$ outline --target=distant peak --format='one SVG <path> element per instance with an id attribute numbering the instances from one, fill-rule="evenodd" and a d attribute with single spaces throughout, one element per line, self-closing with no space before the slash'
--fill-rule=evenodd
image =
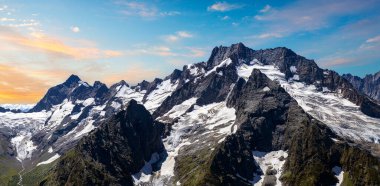
<path id="1" fill-rule="evenodd" d="M 240 43 L 232 44 L 230 48 L 238 48 L 236 49 L 241 48 L 247 48 L 242 42 L 238 42 Z"/>
<path id="2" fill-rule="evenodd" d="M 129 87 L 129 86 L 128 82 L 127 84 L 125 80 L 122 80 L 120 81 L 116 84 L 121 85 L 125 85 Z"/>
<path id="3" fill-rule="evenodd" d="M 72 74 L 73 75 L 69 75 L 71 76 L 66 80 L 64 84 L 70 85 L 74 83 L 77 83 L 82 80 L 76 75 Z"/>

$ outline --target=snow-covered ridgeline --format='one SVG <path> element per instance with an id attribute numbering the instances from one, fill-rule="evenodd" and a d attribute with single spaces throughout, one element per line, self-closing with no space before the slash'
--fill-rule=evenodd
<path id="1" fill-rule="evenodd" d="M 22 112 L 26 112 L 33 108 L 36 105 L 34 104 L 0 104 L 0 107 L 7 109 L 14 110 L 21 110 Z"/>
<path id="2" fill-rule="evenodd" d="M 305 111 L 317 119 L 328 125 L 334 132 L 343 137 L 351 139 L 368 141 L 369 142 L 380 143 L 380 119 L 370 117 L 362 113 L 357 105 L 344 98 L 337 92 L 328 91 L 325 87 L 323 91 L 318 91 L 314 85 L 306 85 L 305 83 L 296 81 L 297 77 L 295 66 L 291 70 L 295 76 L 287 81 L 284 74 L 279 69 L 272 65 L 262 65 L 258 63 L 251 65 L 243 65 L 237 68 L 238 74 L 243 78 L 248 79 L 253 69 L 258 69 L 272 80 L 276 81 L 292 96 Z"/>

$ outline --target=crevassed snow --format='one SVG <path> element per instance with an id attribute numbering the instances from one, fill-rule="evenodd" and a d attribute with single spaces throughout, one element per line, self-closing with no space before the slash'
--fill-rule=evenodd
<path id="1" fill-rule="evenodd" d="M 342 184 L 343 180 L 344 171 L 343 171 L 341 167 L 337 166 L 334 166 L 332 169 L 332 171 L 338 180 L 338 184 L 337 182 L 336 186 L 340 186 Z"/>
<path id="2" fill-rule="evenodd" d="M 61 156 L 59 154 L 55 154 L 55 155 L 48 159 L 48 160 L 38 163 L 36 166 L 38 166 L 51 163 L 59 158 Z"/>
<path id="3" fill-rule="evenodd" d="M 356 140 L 362 140 L 370 142 L 380 143 L 380 119 L 370 117 L 362 113 L 357 105 L 344 98 L 337 92 L 324 92 L 318 91 L 314 85 L 307 85 L 302 82 L 295 82 L 290 79 L 289 81 L 285 80 L 285 75 L 279 71 L 279 69 L 272 65 L 262 65 L 256 64 L 246 67 L 250 69 L 258 69 L 272 80 L 277 81 L 298 103 L 304 110 L 315 118 L 328 125 L 334 132 L 343 137 Z"/>
<path id="4" fill-rule="evenodd" d="M 162 117 L 165 117 L 176 118 L 180 116 L 186 112 L 190 107 L 196 103 L 197 98 L 191 98 L 187 100 L 178 105 L 175 106 Z"/>
<path id="5" fill-rule="evenodd" d="M 26 112 L 33 108 L 36 105 L 34 104 L 0 104 L 0 107 L 7 109 L 14 110 L 21 110 L 22 112 Z"/>
<path id="6" fill-rule="evenodd" d="M 17 136 L 11 139 L 11 143 L 15 146 L 17 152 L 17 156 L 16 157 L 20 162 L 28 158 L 31 158 L 33 152 L 37 147 L 34 145 L 32 139 L 31 141 L 32 134 L 31 132 L 21 131 L 17 134 Z"/>
<path id="7" fill-rule="evenodd" d="M 178 79 L 175 83 L 171 83 L 171 81 L 172 80 L 168 79 L 159 84 L 156 89 L 151 92 L 150 93 L 147 97 L 145 102 L 144 105 L 148 111 L 153 112 L 161 105 L 163 101 L 175 91 L 179 83 Z"/>
<path id="8" fill-rule="evenodd" d="M 232 63 L 232 60 L 230 58 L 226 58 L 228 59 L 223 60 L 220 64 L 216 66 L 212 69 L 208 71 L 205 75 L 206 76 L 207 76 L 213 72 L 215 72 L 217 68 L 218 68 L 222 67 L 227 66 Z"/>
<path id="9" fill-rule="evenodd" d="M 276 183 L 277 186 L 282 185 L 279 179 L 282 173 L 282 169 L 286 159 L 288 155 L 286 151 L 280 150 L 278 151 L 266 152 L 254 151 L 252 152 L 255 160 L 256 162 L 259 166 L 263 173 L 263 175 L 254 175 L 254 180 L 252 181 L 255 186 L 261 186 L 263 182 L 265 175 L 265 173 L 269 167 L 271 167 L 278 172 L 275 174 L 276 178 L 277 178 Z M 285 158 L 281 161 L 280 162 L 280 157 L 281 157 Z"/>

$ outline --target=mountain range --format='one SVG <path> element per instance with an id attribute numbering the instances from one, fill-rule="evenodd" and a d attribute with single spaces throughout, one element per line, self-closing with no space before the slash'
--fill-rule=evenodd
<path id="1" fill-rule="evenodd" d="M 348 75 L 341 76 L 332 70 L 322 69 L 312 60 L 307 59 L 284 47 L 261 50 L 253 50 L 239 43 L 227 47 L 223 46 L 215 47 L 207 61 L 186 65 L 180 70 L 175 70 L 168 76 L 162 79 L 157 78 L 150 82 L 144 81 L 133 86 L 121 81 L 109 87 L 97 80 L 92 86 L 73 74 L 63 83 L 49 89 L 43 98 L 27 112 L 6 110 L 0 113 L 0 184 L 5 185 L 282 185 L 380 185 L 380 131 L 379 74 L 362 79 Z"/>

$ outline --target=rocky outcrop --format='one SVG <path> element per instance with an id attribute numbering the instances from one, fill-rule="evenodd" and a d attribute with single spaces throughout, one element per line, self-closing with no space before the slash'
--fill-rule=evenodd
<path id="1" fill-rule="evenodd" d="M 162 130 L 162 125 L 154 121 L 149 113 L 143 106 L 132 100 L 126 105 L 125 109 L 104 122 L 100 127 L 90 134 L 82 139 L 75 148 L 64 155 L 58 162 L 54 170 L 42 183 L 44 185 L 127 185 L 133 185 L 131 174 L 138 172 L 144 166 L 145 162 L 150 160 L 152 153 L 163 151 L 163 146 L 160 135 Z"/>
<path id="2" fill-rule="evenodd" d="M 377 100 L 380 101 L 380 72 L 378 72 L 374 74 L 367 75 L 363 78 L 357 77 L 359 76 L 354 76 L 350 74 L 344 74 L 343 77 L 349 81 L 357 90 L 367 95 L 372 98 Z"/>

